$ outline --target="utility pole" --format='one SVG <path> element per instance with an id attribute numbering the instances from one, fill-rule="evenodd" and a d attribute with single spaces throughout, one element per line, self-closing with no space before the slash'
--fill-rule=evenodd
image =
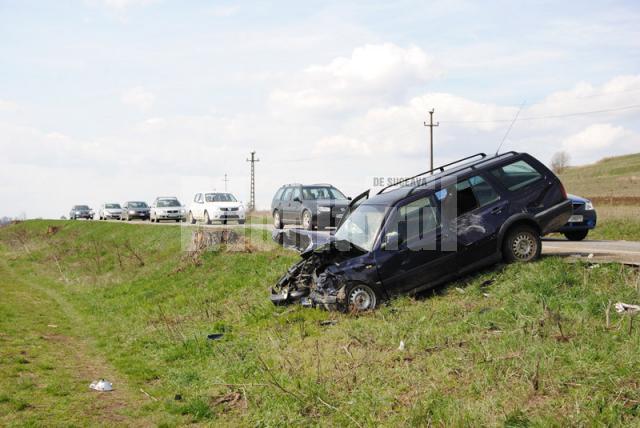
<path id="1" fill-rule="evenodd" d="M 224 180 L 223 180 L 225 184 L 225 194 L 227 191 L 227 184 L 229 180 L 228 181 L 227 175 L 225 172 L 224 176 Z"/>
<path id="2" fill-rule="evenodd" d="M 430 128 L 430 170 L 434 170 L 433 142 L 433 128 L 439 126 L 439 122 L 435 123 L 434 125 L 433 120 L 434 109 L 433 108 L 430 112 L 429 110 L 430 119 L 429 123 L 425 122 L 424 121 L 424 126 Z"/>
<path id="3" fill-rule="evenodd" d="M 250 194 L 249 211 L 251 212 L 255 210 L 255 162 L 259 162 L 259 159 L 255 158 L 255 151 L 251 151 L 251 158 L 246 160 L 246 161 L 251 163 L 251 173 Z"/>

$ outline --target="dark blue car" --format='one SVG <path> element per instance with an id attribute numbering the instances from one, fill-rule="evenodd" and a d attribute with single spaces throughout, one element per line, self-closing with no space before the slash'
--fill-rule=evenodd
<path id="1" fill-rule="evenodd" d="M 596 228 L 597 218 L 596 212 L 592 203 L 590 200 L 574 195 L 569 194 L 568 197 L 572 201 L 573 213 L 566 224 L 556 232 L 564 234 L 567 239 L 574 241 L 579 241 L 584 239 L 588 234 L 589 230 Z"/>
<path id="2" fill-rule="evenodd" d="M 398 294 L 412 294 L 437 285 L 496 262 L 532 261 L 540 256 L 542 235 L 558 230 L 572 216 L 572 205 L 559 179 L 541 163 L 526 153 L 510 152 L 495 156 L 475 155 L 415 176 L 381 190 L 374 195 L 367 191 L 354 198 L 334 235 L 305 230 L 276 230 L 274 237 L 284 243 L 293 240 L 302 251 L 302 260 L 291 267 L 272 289 L 271 299 L 274 304 L 285 304 L 297 301 L 310 306 L 359 311 L 374 309 L 380 301 Z M 300 234 L 305 239 L 283 236 Z"/>

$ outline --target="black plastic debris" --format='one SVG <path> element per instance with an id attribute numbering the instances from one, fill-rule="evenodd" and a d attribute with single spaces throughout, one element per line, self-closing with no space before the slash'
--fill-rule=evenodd
<path id="1" fill-rule="evenodd" d="M 332 319 L 328 320 L 323 320 L 319 322 L 319 325 L 322 326 L 330 326 L 335 325 L 339 322 L 337 320 L 333 320 Z"/>
<path id="2" fill-rule="evenodd" d="M 211 334 L 210 334 L 206 337 L 210 340 L 217 340 L 221 339 L 224 335 L 224 333 L 213 333 Z"/>

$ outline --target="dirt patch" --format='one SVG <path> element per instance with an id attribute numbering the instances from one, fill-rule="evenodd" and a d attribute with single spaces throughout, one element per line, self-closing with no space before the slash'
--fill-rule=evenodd
<path id="1" fill-rule="evenodd" d="M 612 205 L 616 206 L 621 205 L 636 206 L 640 206 L 640 197 L 632 196 L 591 196 L 587 197 L 595 204 L 600 205 Z"/>

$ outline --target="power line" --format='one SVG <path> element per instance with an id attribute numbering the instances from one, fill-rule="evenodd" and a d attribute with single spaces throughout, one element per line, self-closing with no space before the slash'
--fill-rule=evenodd
<path id="1" fill-rule="evenodd" d="M 519 121 L 530 121 L 552 119 L 594 114 L 604 113 L 627 110 L 638 108 L 640 108 L 640 104 L 626 106 L 615 108 L 569 113 L 553 115 L 535 116 L 519 118 Z M 479 120 L 443 121 L 440 123 L 489 123 L 510 122 L 514 119 L 496 119 L 494 120 Z"/>

